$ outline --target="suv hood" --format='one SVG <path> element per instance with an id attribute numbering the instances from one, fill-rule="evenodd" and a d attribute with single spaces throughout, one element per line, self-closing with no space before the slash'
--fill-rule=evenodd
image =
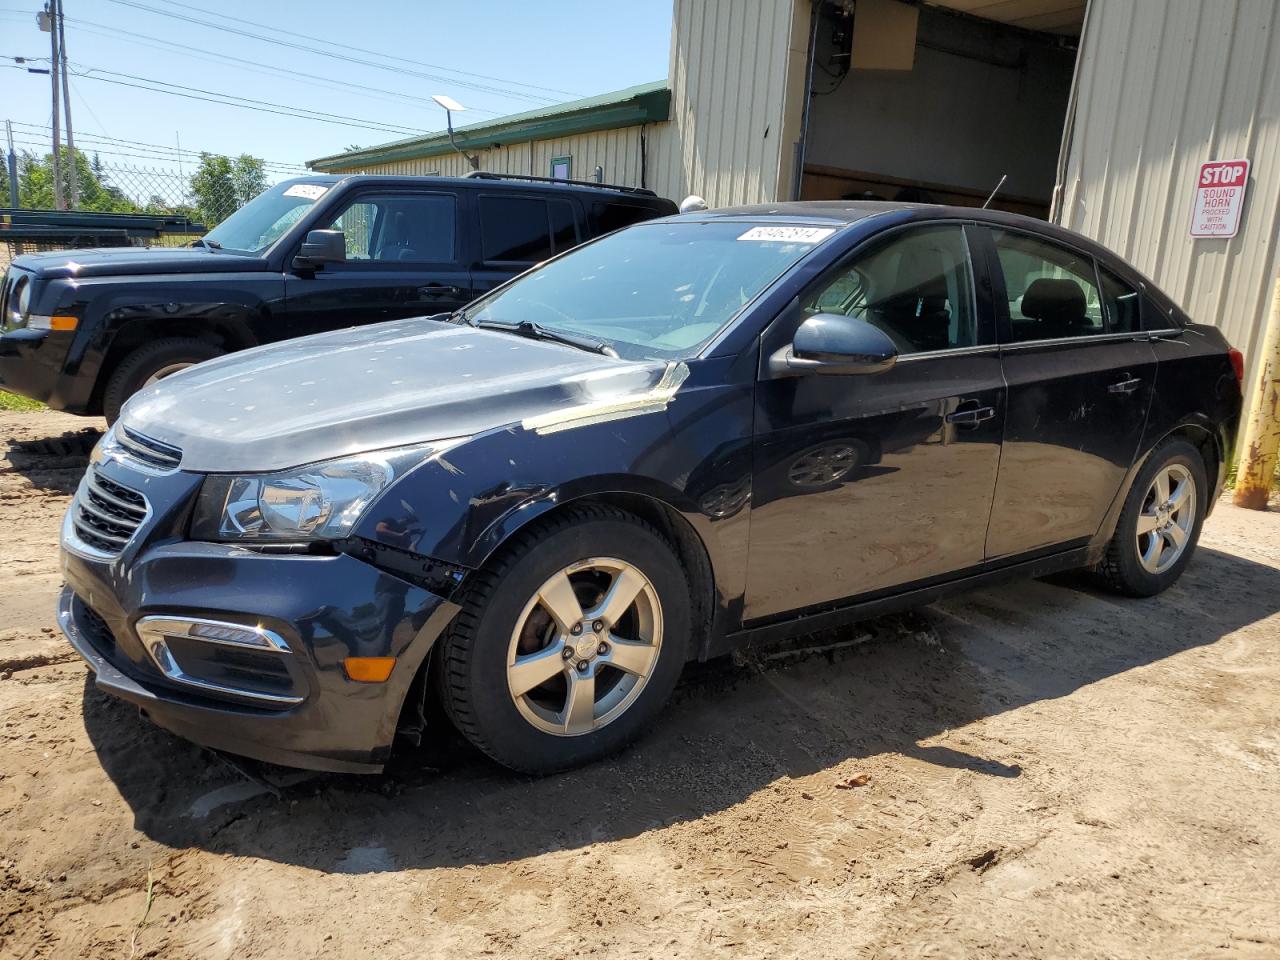
<path id="1" fill-rule="evenodd" d="M 265 270 L 268 262 L 262 258 L 217 252 L 204 248 L 146 248 L 123 247 L 62 251 L 27 254 L 14 259 L 14 266 L 31 272 L 44 279 L 81 279 L 93 277 L 164 274 L 221 273 Z"/>
<path id="2" fill-rule="evenodd" d="M 347 329 L 248 350 L 198 365 L 136 394 L 125 406 L 120 425 L 183 450 L 181 469 L 199 472 L 257 472 L 272 471 L 359 452 L 474 434 L 518 421 L 541 430 L 579 419 L 615 416 L 663 408 L 688 371 L 684 364 L 625 361 L 550 342 L 423 318 Z"/>

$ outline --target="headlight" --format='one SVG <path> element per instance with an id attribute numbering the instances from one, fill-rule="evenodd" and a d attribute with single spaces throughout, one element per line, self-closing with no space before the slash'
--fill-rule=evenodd
<path id="1" fill-rule="evenodd" d="M 457 439 L 369 453 L 308 465 L 272 474 L 232 475 L 210 475 L 204 481 L 193 518 L 191 533 L 193 540 L 300 541 L 344 538 L 377 496 L 397 478 L 461 441 Z"/>

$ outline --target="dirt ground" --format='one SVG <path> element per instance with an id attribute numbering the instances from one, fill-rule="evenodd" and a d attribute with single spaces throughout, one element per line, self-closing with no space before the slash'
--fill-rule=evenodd
<path id="1" fill-rule="evenodd" d="M 977 592 L 848 632 L 834 650 L 769 656 L 694 671 L 650 737 L 614 761 L 544 781 L 512 777 L 447 738 L 405 758 L 390 776 L 363 778 L 261 768 L 255 783 L 216 756 L 151 727 L 125 706 L 100 694 L 54 628 L 57 524 L 84 463 L 84 421 L 47 413 L 0 414 L 0 556 L 6 583 L 0 594 L 0 957 L 168 958 L 701 957 L 1280 957 L 1280 513 L 1246 513 L 1223 503 L 1206 526 L 1198 556 L 1178 587 L 1154 601 L 1125 601 L 1095 591 L 1077 575 Z"/>

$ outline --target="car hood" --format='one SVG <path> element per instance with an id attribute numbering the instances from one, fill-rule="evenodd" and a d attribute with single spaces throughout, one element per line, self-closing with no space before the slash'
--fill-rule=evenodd
<path id="1" fill-rule="evenodd" d="M 513 423 L 544 430 L 578 418 L 624 415 L 663 406 L 688 372 L 683 364 L 625 361 L 550 342 L 424 318 L 347 329 L 240 352 L 195 366 L 136 394 L 123 408 L 121 426 L 183 450 L 181 468 L 198 472 L 255 472 L 276 470 L 349 454 L 473 434 Z"/>
<path id="2" fill-rule="evenodd" d="M 89 249 L 27 254 L 14 259 L 14 266 L 31 272 L 45 279 L 80 279 L 99 277 L 163 274 L 220 273 L 265 270 L 268 262 L 262 258 L 217 252 L 204 248 L 122 248 Z"/>

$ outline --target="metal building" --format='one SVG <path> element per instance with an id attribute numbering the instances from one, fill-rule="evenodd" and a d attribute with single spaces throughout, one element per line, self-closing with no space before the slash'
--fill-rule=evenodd
<path id="1" fill-rule="evenodd" d="M 881 197 L 979 206 L 1002 183 L 991 205 L 1054 220 L 1101 241 L 1136 264 L 1197 319 L 1220 325 L 1254 369 L 1280 252 L 1280 0 L 675 0 L 668 81 L 458 129 L 458 139 L 484 170 L 591 179 L 644 186 L 677 200 L 696 192 L 714 206 L 795 198 Z M 470 168 L 443 134 L 314 160 L 314 169 L 460 174 Z M 1193 214 L 1201 202 L 1228 204 L 1239 223 L 1233 234 L 1220 217 L 1208 236 L 1192 236 Z M 1201 164 L 1248 160 L 1238 184 L 1200 189 Z"/>

